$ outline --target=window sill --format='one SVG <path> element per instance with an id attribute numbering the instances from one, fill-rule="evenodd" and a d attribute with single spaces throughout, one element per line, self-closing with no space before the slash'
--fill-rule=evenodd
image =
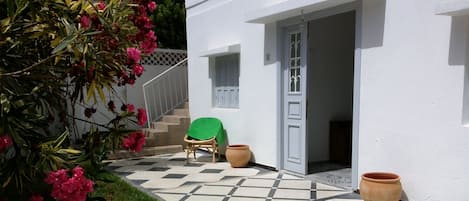
<path id="1" fill-rule="evenodd" d="M 240 110 L 238 106 L 238 108 L 226 108 L 218 107 L 214 107 L 213 106 L 212 111 L 217 112 L 238 112 Z"/>
<path id="2" fill-rule="evenodd" d="M 200 56 L 203 57 L 210 57 L 221 56 L 231 54 L 240 53 L 240 44 L 231 44 L 233 45 L 229 45 L 217 48 L 212 49 L 202 52 Z"/>
<path id="3" fill-rule="evenodd" d="M 439 0 L 439 1 L 436 6 L 435 11 L 436 14 L 439 15 L 455 16 L 468 15 L 469 13 L 469 3 L 465 0 L 454 0 L 450 1 L 444 0 Z"/>

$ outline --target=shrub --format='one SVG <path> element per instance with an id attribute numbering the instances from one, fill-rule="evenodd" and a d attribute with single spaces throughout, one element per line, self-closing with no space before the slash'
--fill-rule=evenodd
<path id="1" fill-rule="evenodd" d="M 115 88 L 134 84 L 136 79 L 145 71 L 140 62 L 142 56 L 151 54 L 156 49 L 156 38 L 151 20 L 148 16 L 156 7 L 155 3 L 149 0 L 103 0 L 99 1 L 85 0 L 0 0 L 0 186 L 0 200 L 5 197 L 9 200 L 32 200 L 51 199 L 66 200 L 49 178 L 44 182 L 46 176 L 72 169 L 73 174 L 62 185 L 70 181 L 71 186 L 79 185 L 75 178 L 87 186 L 76 195 L 80 198 L 91 190 L 87 178 L 97 178 L 97 174 L 103 166 L 101 162 L 110 151 L 121 146 L 123 139 L 133 139 L 136 143 L 127 143 L 127 148 L 137 151 L 141 149 L 141 138 L 140 131 L 126 128 L 130 121 L 141 126 L 146 123 L 146 112 L 140 108 L 136 114 L 133 105 L 123 102 L 120 112 L 116 108 L 115 101 L 119 100 Z M 99 103 L 105 103 L 114 116 L 107 124 L 95 123 L 93 116 Z M 75 121 L 81 121 L 90 125 L 80 144 L 69 143 L 70 131 L 76 134 Z M 76 104 L 85 107 L 84 118 L 74 112 Z"/>

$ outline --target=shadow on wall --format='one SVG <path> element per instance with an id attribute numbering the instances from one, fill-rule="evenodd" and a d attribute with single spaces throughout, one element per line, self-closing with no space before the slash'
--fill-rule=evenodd
<path id="1" fill-rule="evenodd" d="M 386 0 L 364 0 L 362 3 L 362 33 L 361 40 L 362 40 L 360 48 L 364 49 L 383 46 L 384 28 L 385 23 L 386 5 Z"/>
<path id="2" fill-rule="evenodd" d="M 468 62 L 469 56 L 469 52 L 467 51 L 469 47 L 469 35 L 468 30 L 469 16 L 465 15 L 466 16 L 453 16 L 451 19 L 451 28 L 449 45 L 448 58 L 448 64 L 451 66 L 464 66 L 464 76 L 462 113 L 462 125 L 469 125 L 469 67 Z"/>
<path id="3" fill-rule="evenodd" d="M 386 4 L 386 0 L 363 0 L 362 4 L 361 33 L 361 44 L 358 44 L 358 48 L 364 49 L 368 48 L 379 47 L 383 46 L 384 26 L 385 22 Z M 277 62 L 283 58 L 282 51 L 277 51 L 281 48 L 283 41 L 282 36 L 277 34 L 277 26 L 275 23 L 265 24 L 264 32 L 265 34 L 264 41 L 264 65 L 268 65 L 273 64 Z"/>
<path id="4" fill-rule="evenodd" d="M 467 38 L 467 28 L 469 16 L 454 16 L 452 17 L 451 26 L 451 31 L 450 36 L 449 47 L 448 64 L 451 65 L 466 65 L 466 60 Z"/>

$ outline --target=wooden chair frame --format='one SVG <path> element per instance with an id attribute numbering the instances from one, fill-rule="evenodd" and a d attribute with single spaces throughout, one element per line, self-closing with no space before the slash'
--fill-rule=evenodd
<path id="1" fill-rule="evenodd" d="M 207 140 L 198 140 L 190 139 L 187 135 L 184 137 L 184 141 L 186 144 L 186 162 L 188 162 L 190 153 L 193 153 L 194 159 L 196 159 L 196 150 L 200 148 L 206 148 L 207 150 L 208 151 L 212 153 L 212 162 L 215 163 L 215 154 L 218 154 L 218 158 L 219 160 L 220 156 L 218 145 L 216 141 L 215 137 L 211 138 Z"/>

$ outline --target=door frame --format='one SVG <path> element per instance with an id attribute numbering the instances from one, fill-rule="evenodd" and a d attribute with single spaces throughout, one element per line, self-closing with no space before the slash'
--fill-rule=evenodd
<path id="1" fill-rule="evenodd" d="M 280 170 L 284 170 L 283 163 L 284 158 L 283 157 L 284 144 L 283 140 L 284 122 L 284 90 L 283 69 L 285 65 L 285 48 L 286 33 L 285 29 L 292 26 L 314 20 L 351 11 L 355 11 L 355 40 L 354 63 L 353 106 L 352 143 L 352 161 L 351 159 L 352 173 L 351 177 L 352 183 L 352 189 L 358 189 L 359 179 L 358 170 L 359 146 L 359 124 L 360 98 L 361 64 L 362 18 L 362 0 L 357 0 L 357 1 L 342 5 L 332 8 L 305 14 L 277 22 L 276 24 L 277 46 L 277 53 L 280 65 L 277 69 L 277 78 L 279 81 L 277 86 L 278 96 L 278 111 L 277 120 L 278 124 L 277 129 L 277 168 Z M 305 31 L 308 35 L 308 30 Z M 307 44 L 308 40 L 304 42 Z"/>

